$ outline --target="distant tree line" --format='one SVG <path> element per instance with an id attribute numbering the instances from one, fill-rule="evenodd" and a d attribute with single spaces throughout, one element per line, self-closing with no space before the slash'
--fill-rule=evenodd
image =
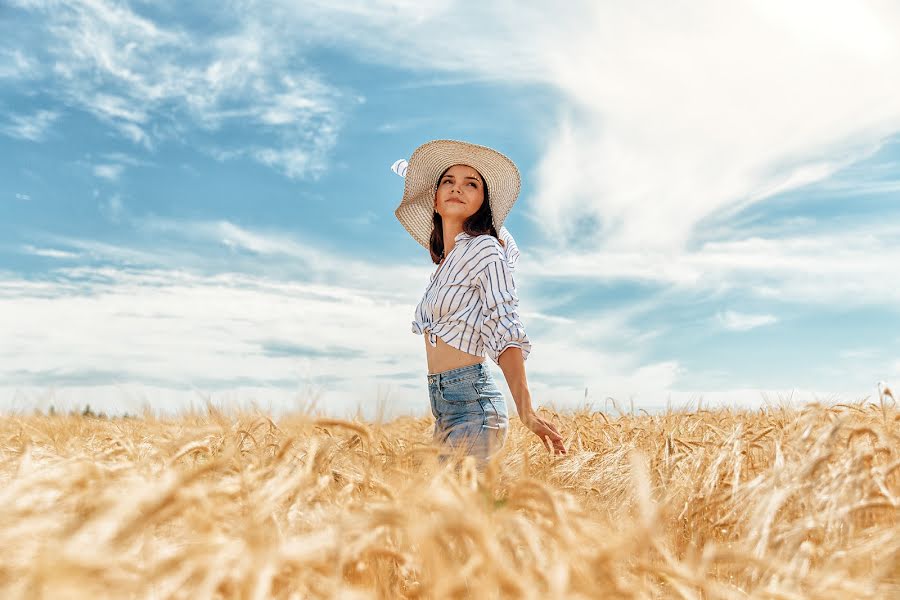
<path id="1" fill-rule="evenodd" d="M 121 415 L 107 415 L 104 411 L 96 412 L 91 409 L 89 404 L 86 404 L 84 408 L 80 410 L 76 408 L 72 409 L 67 413 L 69 416 L 80 416 L 88 418 L 109 419 L 132 419 L 137 417 L 126 412 Z M 66 414 L 66 413 L 59 413 L 52 404 L 47 411 L 47 416 L 54 416 L 58 414 Z M 41 410 L 37 409 L 35 414 L 43 414 Z"/>

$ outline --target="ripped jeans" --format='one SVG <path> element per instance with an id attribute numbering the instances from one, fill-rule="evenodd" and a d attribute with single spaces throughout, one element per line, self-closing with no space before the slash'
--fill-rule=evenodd
<path id="1" fill-rule="evenodd" d="M 427 375 L 432 413 L 436 419 L 433 434 L 433 441 L 443 447 L 439 460 L 444 463 L 452 451 L 461 449 L 463 453 L 474 456 L 479 468 L 483 468 L 489 459 L 501 449 L 508 437 L 509 421 L 505 399 L 484 362 Z"/>

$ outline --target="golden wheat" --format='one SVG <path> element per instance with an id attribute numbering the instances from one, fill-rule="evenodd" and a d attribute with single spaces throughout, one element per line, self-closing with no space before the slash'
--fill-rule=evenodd
<path id="1" fill-rule="evenodd" d="M 468 459 L 441 467 L 429 442 L 432 419 L 406 417 L 382 424 L 292 415 L 274 421 L 264 414 L 227 414 L 213 408 L 175 418 L 103 419 L 74 416 L 6 416 L 0 426 L 0 598 L 191 598 L 879 598 L 900 597 L 900 414 L 882 402 L 745 411 L 705 410 L 612 418 L 586 411 L 550 416 L 566 434 L 569 456 L 553 457 L 514 418 L 507 446 L 483 473 Z"/>

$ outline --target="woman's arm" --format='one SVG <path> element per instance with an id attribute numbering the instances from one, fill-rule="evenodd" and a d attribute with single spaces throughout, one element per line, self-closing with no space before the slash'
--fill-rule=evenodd
<path id="1" fill-rule="evenodd" d="M 515 402 L 518 414 L 524 421 L 534 413 L 530 393 L 527 384 L 524 361 L 520 347 L 514 346 L 509 346 L 499 354 L 498 363 L 503 372 L 509 388 Z"/>
<path id="2" fill-rule="evenodd" d="M 560 454 L 566 454 L 561 435 L 555 425 L 539 416 L 533 409 L 530 392 L 528 388 L 522 352 L 519 346 L 510 345 L 499 354 L 498 363 L 503 372 L 516 406 L 518 414 L 524 425 L 540 437 L 548 451 L 552 445 L 554 452 Z"/>
<path id="3" fill-rule="evenodd" d="M 483 318 L 481 331 L 487 353 L 502 369 L 514 399 L 520 418 L 525 425 L 540 438 L 548 450 L 552 447 L 558 453 L 565 453 L 561 435 L 554 425 L 541 417 L 533 410 L 525 373 L 524 363 L 530 353 L 531 344 L 517 311 L 518 297 L 512 272 L 496 239 L 492 238 L 494 244 L 486 248 L 487 262 L 474 278 L 482 304 Z"/>

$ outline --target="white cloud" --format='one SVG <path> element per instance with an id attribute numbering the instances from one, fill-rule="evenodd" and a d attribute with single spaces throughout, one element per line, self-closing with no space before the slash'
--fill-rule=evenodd
<path id="1" fill-rule="evenodd" d="M 379 263 L 324 249 L 283 233 L 248 229 L 227 221 L 180 222 L 156 219 L 144 221 L 137 233 L 153 238 L 156 250 L 147 251 L 89 241 L 49 237 L 56 258 L 79 254 L 80 265 L 102 264 L 59 269 L 38 282 L 0 276 L 0 338 L 24 340 L 15 352 L 0 357 L 0 378 L 24 388 L 57 386 L 71 396 L 92 392 L 83 386 L 112 381 L 142 383 L 150 397 L 172 406 L 186 403 L 185 389 L 253 394 L 249 387 L 265 385 L 274 404 L 287 407 L 309 385 L 323 390 L 327 410 L 335 414 L 358 405 L 371 406 L 377 396 L 388 393 L 397 412 L 427 411 L 423 341 L 409 331 L 412 312 L 433 267 L 424 256 L 419 264 Z M 584 402 L 585 387 L 595 404 L 610 396 L 626 409 L 632 397 L 638 408 L 695 403 L 701 395 L 708 401 L 759 405 L 763 394 L 788 396 L 789 390 L 726 388 L 690 391 L 679 384 L 686 372 L 677 357 L 646 361 L 646 342 L 666 331 L 657 327 L 646 328 L 644 316 L 666 306 L 668 292 L 613 308 L 605 307 L 575 315 L 560 314 L 561 296 L 541 293 L 542 263 L 527 254 L 529 273 L 520 292 L 522 318 L 535 345 L 527 364 L 534 403 L 574 408 Z M 765 319 L 733 312 L 723 313 L 723 324 L 741 329 Z M 512 405 L 501 370 L 490 362 L 491 370 Z M 848 399 L 858 394 L 829 390 Z M 224 255 L 214 249 L 224 246 L 231 250 Z M 114 388 L 101 392 L 112 399 Z"/>
<path id="2" fill-rule="evenodd" d="M 769 314 L 748 314 L 729 310 L 715 314 L 716 318 L 720 325 L 728 330 L 741 332 L 746 331 L 777 322 L 777 318 Z"/>
<path id="3" fill-rule="evenodd" d="M 18 412 L 29 414 L 36 410 L 46 412 L 53 408 L 57 413 L 82 412 L 88 405 L 94 413 L 102 412 L 108 415 L 143 415 L 145 408 L 155 415 L 170 415 L 183 410 L 206 411 L 206 401 L 226 412 L 239 407 L 249 411 L 256 407 L 273 415 L 308 409 L 314 413 L 318 411 L 335 416 L 352 418 L 358 411 L 369 418 L 375 418 L 378 410 L 378 397 L 355 397 L 324 389 L 318 384 L 301 382 L 293 389 L 252 386 L 239 386 L 226 390 L 215 390 L 199 385 L 189 389 L 183 389 L 121 381 L 111 385 L 95 385 L 83 384 L 60 387 L 55 385 L 0 387 L 0 411 L 5 413 Z"/>
<path id="4" fill-rule="evenodd" d="M 426 396 L 423 342 L 411 333 L 412 312 L 433 267 L 423 255 L 420 265 L 377 263 L 316 247 L 282 233 L 251 230 L 226 221 L 183 223 L 158 219 L 146 221 L 138 232 L 152 236 L 158 252 L 48 236 L 59 253 L 79 254 L 83 266 L 94 260 L 112 264 L 59 269 L 39 283 L 8 277 L 0 282 L 0 318 L 0 337 L 27 340 L 14 356 L 0 357 L 0 377 L 26 385 L 58 384 L 66 387 L 114 380 L 168 387 L 228 388 L 263 384 L 287 391 L 308 380 L 329 383 L 331 398 L 370 398 L 379 385 L 389 385 L 402 411 L 419 405 Z M 679 367 L 673 360 L 647 364 L 633 348 L 644 333 L 630 323 L 653 303 L 635 303 L 622 310 L 606 310 L 586 323 L 559 316 L 539 297 L 529 298 L 523 314 L 536 345 L 528 366 L 538 403 L 558 402 L 587 386 L 617 394 L 663 390 L 675 381 Z M 225 245 L 237 255 L 216 256 L 215 245 Z M 494 364 L 494 371 L 505 390 L 503 375 Z M 60 317 L 79 324 L 62 327 Z"/>
<path id="5" fill-rule="evenodd" d="M 804 187 L 810 184 L 826 180 L 842 167 L 855 161 L 856 156 L 849 160 L 845 160 L 843 164 L 833 163 L 815 163 L 798 167 L 781 178 L 768 183 L 766 187 L 754 193 L 750 197 L 751 201 L 761 200 L 795 189 Z"/>
<path id="6" fill-rule="evenodd" d="M 145 218 L 135 224 L 142 230 L 153 233 L 160 233 L 178 237 L 195 242 L 220 244 L 235 251 L 243 251 L 258 255 L 269 256 L 282 256 L 300 260 L 305 263 L 323 265 L 327 268 L 331 267 L 322 250 L 310 245 L 302 243 L 282 232 L 264 231 L 252 231 L 226 220 L 216 221 L 181 221 L 162 218 Z"/>
<path id="7" fill-rule="evenodd" d="M 115 164 L 126 165 L 134 167 L 147 166 L 152 166 L 155 164 L 145 159 L 121 152 L 102 153 L 101 158 Z"/>
<path id="8" fill-rule="evenodd" d="M 622 12 L 615 3 L 572 1 L 548 20 L 543 2 L 487 3 L 464 0 L 419 4 L 399 0 L 265 3 L 265 18 L 247 18 L 252 9 L 221 15 L 239 25 L 226 34 L 191 40 L 198 32 L 156 23 L 123 6 L 95 0 L 76 3 L 77 9 L 46 10 L 58 72 L 67 93 L 136 142 L 150 146 L 166 130 L 148 127 L 175 120 L 174 129 L 184 128 L 187 116 L 213 131 L 224 124 L 252 123 L 274 132 L 275 145 L 254 140 L 239 148 L 217 148 L 218 157 L 249 157 L 295 178 L 320 173 L 340 125 L 341 94 L 303 65 L 303 52 L 317 43 L 337 44 L 365 59 L 415 71 L 543 85 L 559 93 L 560 108 L 534 121 L 534 140 L 547 140 L 534 176 L 535 190 L 521 208 L 554 237 L 566 241 L 586 219 L 598 224 L 587 241 L 600 248 L 680 251 L 698 231 L 770 196 L 826 179 L 846 165 L 871 155 L 890 134 L 900 129 L 900 80 L 882 75 L 900 70 L 900 12 L 890 5 L 838 1 L 810 3 L 736 2 L 725 12 L 717 2 L 642 3 Z M 445 23 L 465 20 L 491 24 L 492 35 L 484 36 L 478 27 L 452 36 L 434 35 Z M 96 87 L 84 75 L 86 68 L 101 74 Z"/>
<path id="9" fill-rule="evenodd" d="M 20 139 L 37 142 L 41 141 L 46 138 L 48 132 L 54 123 L 58 120 L 60 113 L 49 110 L 39 110 L 34 113 L 29 115 L 10 114 L 6 123 L 0 126 L 0 131 L 9 136 Z"/>
<path id="10" fill-rule="evenodd" d="M 352 227 L 363 228 L 369 227 L 379 220 L 379 214 L 372 210 L 367 209 L 357 214 L 346 217 L 339 217 L 339 221 L 344 223 Z"/>
<path id="11" fill-rule="evenodd" d="M 189 141 L 197 126 L 213 134 L 226 124 L 230 129 L 243 128 L 241 148 L 225 147 L 218 149 L 233 158 L 248 157 L 280 171 L 289 177 L 308 177 L 321 173 L 342 121 L 340 113 L 344 101 L 340 92 L 322 82 L 317 74 L 297 57 L 297 38 L 279 33 L 280 23 L 257 24 L 244 10 L 222 13 L 224 34 L 190 30 L 181 25 L 164 25 L 139 14 L 127 5 L 100 0 L 82 0 L 71 3 L 33 2 L 23 6 L 44 16 L 48 52 L 54 61 L 53 82 L 63 101 L 89 111 L 134 143 L 153 151 L 162 140 Z M 208 136 L 197 147 L 210 147 Z"/>
<path id="12" fill-rule="evenodd" d="M 121 164 L 98 164 L 93 166 L 93 172 L 95 176 L 112 181 L 117 181 L 119 178 L 124 168 Z"/>
<path id="13" fill-rule="evenodd" d="M 132 155 L 120 152 L 102 153 L 97 159 L 104 161 L 89 165 L 94 176 L 114 182 L 118 181 L 127 166 L 134 167 L 145 167 L 155 165 L 152 162 Z M 135 142 L 140 142 L 140 139 L 136 139 Z"/>
<path id="14" fill-rule="evenodd" d="M 162 264 L 168 264 L 175 268 L 178 261 L 185 257 L 177 256 L 166 248 L 162 247 L 147 251 L 93 240 L 76 239 L 63 236 L 47 235 L 44 237 L 46 242 L 59 246 L 67 247 L 71 252 L 77 252 L 86 259 L 121 266 L 152 266 Z"/>
<path id="15" fill-rule="evenodd" d="M 850 198 L 861 196 L 894 194 L 900 191 L 900 179 L 898 175 L 900 171 L 900 161 L 885 159 L 868 161 L 862 165 L 850 166 L 835 176 L 828 179 L 815 187 L 815 193 L 827 196 Z"/>
<path id="16" fill-rule="evenodd" d="M 878 355 L 874 348 L 850 348 L 840 352 L 840 357 L 852 360 L 868 360 L 873 359 Z"/>
<path id="17" fill-rule="evenodd" d="M 16 200 L 27 201 L 31 200 L 31 196 L 28 194 L 20 193 L 16 193 L 15 196 Z"/>
<path id="18" fill-rule="evenodd" d="M 138 105 L 131 104 L 128 99 L 106 93 L 99 93 L 94 96 L 92 106 L 93 110 L 110 120 L 120 120 L 135 123 L 142 124 L 148 121 L 148 116 L 145 110 Z"/>
<path id="19" fill-rule="evenodd" d="M 653 11 L 626 17 L 608 5 L 594 4 L 593 17 L 569 45 L 536 44 L 555 68 L 548 70 L 549 79 L 575 99 L 586 115 L 576 134 L 561 126 L 539 170 L 535 216 L 563 235 L 571 231 L 572 215 L 594 216 L 604 224 L 596 239 L 611 247 L 680 249 L 702 219 L 732 212 L 776 193 L 824 178 L 849 161 L 869 155 L 885 137 L 900 128 L 900 105 L 885 100 L 900 96 L 900 81 L 886 81 L 882 73 L 900 68 L 900 60 L 890 31 L 897 31 L 897 18 L 886 7 L 876 19 L 870 6 L 846 3 L 816 4 L 832 15 L 840 11 L 846 19 L 861 23 L 860 50 L 807 14 L 777 15 L 750 2 L 732 5 L 726 13 L 712 3 L 687 10 L 680 2 L 653 6 Z M 566 218 L 559 216 L 558 202 L 562 196 L 573 198 Z M 558 169 L 560 161 L 572 167 L 567 171 Z M 829 69 L 819 68 L 826 56 Z M 870 41 L 881 40 L 875 51 Z"/>
<path id="20" fill-rule="evenodd" d="M 125 207 L 120 195 L 115 194 L 100 202 L 99 207 L 100 212 L 110 221 L 114 223 L 120 223 L 126 215 Z"/>
<path id="21" fill-rule="evenodd" d="M 36 63 L 27 56 L 20 49 L 0 49 L 0 79 L 15 79 L 28 78 L 34 76 L 37 69 Z"/>
<path id="22" fill-rule="evenodd" d="M 838 1 L 813 3 L 737 2 L 724 12 L 718 2 L 641 3 L 624 12 L 614 3 L 570 1 L 549 20 L 543 2 L 487 3 L 464 0 L 420 4 L 400 0 L 321 2 L 288 0 L 264 5 L 265 18 L 247 16 L 263 5 L 253 3 L 221 18 L 239 24 L 226 35 L 201 36 L 182 27 L 160 25 L 123 6 L 96 0 L 77 3 L 77 10 L 46 10 L 57 43 L 50 45 L 61 64 L 57 69 L 68 93 L 137 142 L 150 145 L 157 134 L 146 125 L 190 117 L 210 129 L 247 122 L 271 129 L 278 144 L 250 143 L 241 148 L 220 148 L 219 156 L 250 157 L 296 178 L 319 173 L 340 123 L 341 94 L 303 65 L 303 52 L 319 43 L 336 44 L 364 59 L 429 74 L 542 85 L 560 93 L 560 108 L 535 121 L 534 140 L 547 140 L 525 209 L 541 226 L 563 239 L 573 234 L 579 220 L 592 219 L 599 225 L 590 242 L 610 248 L 680 250 L 703 222 L 727 217 L 774 194 L 825 179 L 843 166 L 871 154 L 900 124 L 900 80 L 882 75 L 900 70 L 900 13 L 890 5 Z M 435 35 L 447 23 L 468 20 L 490 25 L 490 37 L 476 27 L 451 36 Z M 85 83 L 84 69 L 95 69 L 104 81 L 97 88 Z"/>
<path id="23" fill-rule="evenodd" d="M 581 243 L 621 251 L 681 252 L 697 232 L 773 195 L 824 180 L 851 163 L 870 156 L 900 125 L 900 79 L 883 76 L 900 70 L 900 11 L 889 3 L 825 2 L 731 2 L 727 11 L 715 0 L 636 3 L 625 12 L 615 2 L 569 1 L 548 19 L 545 3 L 440 2 L 414 8 L 403 2 L 285 2 L 292 17 L 320 40 L 338 39 L 361 57 L 432 74 L 436 71 L 546 86 L 560 94 L 560 107 L 534 120 L 533 140 L 546 140 L 534 178 L 534 191 L 521 208 L 563 247 L 577 233 Z M 452 36 L 435 34 L 446 24 L 469 21 L 490 24 L 491 36 L 484 36 L 482 28 L 461 29 Z M 597 225 L 588 233 L 577 228 L 587 219 Z"/>
<path id="24" fill-rule="evenodd" d="M 30 297 L 27 289 L 16 289 L 17 281 L 4 281 L 5 292 L 19 292 L 3 299 L 5 318 L 0 318 L 5 338 L 23 340 L 24 347 L 4 358 L 6 375 L 14 376 L 17 371 L 87 370 L 103 371 L 115 363 L 125 376 L 182 383 L 190 381 L 247 377 L 261 380 L 293 378 L 294 361 L 278 356 L 266 356 L 265 346 L 275 341 L 309 348 L 312 355 L 323 349 L 348 347 L 348 340 L 356 339 L 351 333 L 374 310 L 395 314 L 392 321 L 395 326 L 401 313 L 388 306 L 376 307 L 366 294 L 333 286 L 281 283 L 228 274 L 206 277 L 171 271 L 125 272 L 115 269 L 79 269 L 64 272 L 69 276 L 51 286 L 57 293 L 52 301 Z M 323 358 L 318 364 L 337 373 L 343 359 Z M 385 338 L 387 324 L 371 324 L 364 329 Z M 90 279 L 87 289 L 71 295 L 70 284 Z"/>
<path id="25" fill-rule="evenodd" d="M 48 258 L 63 259 L 72 259 L 80 257 L 77 253 L 49 248 L 41 248 L 30 245 L 26 245 L 22 247 L 22 252 L 29 254 Z"/>
<path id="26" fill-rule="evenodd" d="M 302 280 L 369 289 L 374 294 L 386 294 L 386 299 L 411 298 L 422 293 L 422 281 L 427 281 L 429 270 L 424 266 L 410 266 L 404 263 L 390 265 L 392 282 L 389 287 L 384 284 L 383 266 L 345 254 L 346 250 L 338 241 L 330 248 L 303 240 L 282 231 L 261 229 L 250 229 L 226 220 L 214 221 L 188 221 L 159 218 L 142 218 L 134 224 L 142 234 L 157 240 L 167 238 L 169 248 L 186 247 L 187 251 L 164 258 L 160 255 L 147 254 L 143 264 L 169 268 L 190 264 L 206 272 L 236 271 L 244 269 L 249 273 L 285 280 Z M 108 248 L 109 254 L 114 257 L 129 250 L 124 248 Z M 200 254 L 193 257 L 185 252 L 195 252 Z M 228 253 L 220 252 L 223 247 L 229 249 Z M 55 238 L 56 243 L 65 243 L 61 239 Z"/>
<path id="27" fill-rule="evenodd" d="M 417 296 L 395 292 L 390 266 L 369 265 L 382 273 L 382 288 L 279 281 L 235 274 L 200 276 L 181 271 L 84 268 L 63 270 L 58 280 L 40 282 L 0 281 L 0 336 L 21 341 L 14 352 L 0 352 L 0 378 L 24 386 L 75 386 L 120 381 L 156 386 L 220 390 L 261 384 L 284 393 L 312 383 L 324 387 L 339 406 L 371 403 L 379 386 L 390 385 L 396 410 L 422 412 L 427 409 L 426 369 L 421 339 L 410 333 L 410 319 Z M 587 387 L 618 396 L 634 393 L 661 393 L 676 380 L 677 363 L 642 364 L 628 352 L 603 348 L 610 331 L 619 331 L 624 319 L 608 315 L 588 327 L 580 326 L 578 337 L 554 325 L 535 337 L 536 348 L 528 364 L 535 404 L 568 403 Z M 507 390 L 501 371 L 491 363 L 502 389 Z"/>
<path id="28" fill-rule="evenodd" d="M 374 130 L 380 133 L 395 133 L 409 130 L 429 124 L 435 124 L 439 120 L 433 115 L 425 117 L 402 118 L 389 121 L 377 126 Z"/>
<path id="29" fill-rule="evenodd" d="M 679 253 L 656 251 L 603 250 L 591 252 L 563 251 L 553 248 L 523 249 L 523 262 L 527 260 L 530 277 L 544 280 L 611 281 L 639 281 L 658 284 L 674 291 L 697 293 L 733 291 L 750 294 L 758 299 L 818 305 L 838 304 L 846 307 L 872 305 L 894 308 L 900 304 L 900 290 L 890 278 L 900 260 L 900 227 L 888 224 L 864 226 L 827 233 L 785 235 L 779 238 L 760 236 L 741 238 L 736 231 L 730 240 L 704 242 L 699 248 Z"/>
<path id="30" fill-rule="evenodd" d="M 258 162 L 281 171 L 290 177 L 298 177 L 310 170 L 312 157 L 308 151 L 296 148 L 283 149 L 265 148 L 261 148 L 251 153 Z"/>
<path id="31" fill-rule="evenodd" d="M 895 180 L 840 182 L 830 183 L 824 188 L 833 191 L 838 192 L 843 196 L 847 197 L 878 194 L 883 195 L 900 193 L 900 179 L 893 179 Z"/>

